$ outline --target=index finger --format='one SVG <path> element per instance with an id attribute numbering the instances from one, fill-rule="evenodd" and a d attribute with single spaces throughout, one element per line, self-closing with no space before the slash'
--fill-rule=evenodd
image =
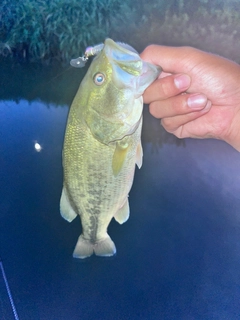
<path id="1" fill-rule="evenodd" d="M 179 74 L 175 75 L 169 75 L 162 78 L 160 78 L 153 82 L 145 91 L 143 95 L 144 101 L 146 103 L 150 103 L 154 101 L 160 100 L 164 100 L 179 94 L 185 91 L 189 88 L 191 81 L 190 77 L 188 75 L 182 74 Z"/>
<path id="2" fill-rule="evenodd" d="M 191 62 L 191 57 L 194 52 L 194 56 L 204 53 L 199 50 L 189 47 L 173 47 L 157 45 L 150 45 L 144 49 L 144 50 L 140 55 L 143 60 L 151 63 L 157 65 L 161 66 L 164 72 L 173 74 L 176 73 L 187 73 L 192 69 Z"/>

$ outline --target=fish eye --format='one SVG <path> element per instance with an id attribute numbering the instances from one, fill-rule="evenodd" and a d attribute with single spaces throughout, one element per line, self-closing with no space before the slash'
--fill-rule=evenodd
<path id="1" fill-rule="evenodd" d="M 95 74 L 93 79 L 95 84 L 99 86 L 103 84 L 105 80 L 105 75 L 101 73 L 97 73 Z"/>

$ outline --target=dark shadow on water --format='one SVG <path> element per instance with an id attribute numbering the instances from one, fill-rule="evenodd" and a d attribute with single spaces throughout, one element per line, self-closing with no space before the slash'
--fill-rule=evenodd
<path id="1" fill-rule="evenodd" d="M 6 59 L 1 59 L 0 62 L 1 67 L 0 70 L 0 100 L 13 100 L 17 102 L 21 99 L 32 101 L 38 99 L 45 102 L 47 105 L 51 103 L 57 106 L 66 104 L 70 105 L 82 79 L 88 68 L 78 69 L 74 68 L 69 65 L 64 67 L 60 64 L 56 63 L 50 66 L 43 65 L 35 63 L 26 63 L 22 64 Z"/>
<path id="2" fill-rule="evenodd" d="M 161 126 L 160 121 L 160 120 L 155 118 L 149 113 L 148 106 L 146 105 L 144 106 L 143 117 L 142 142 L 145 143 L 151 143 L 151 152 L 154 153 L 158 153 L 161 148 L 162 148 L 164 144 L 174 144 L 177 146 L 185 147 L 185 141 L 184 139 L 180 139 L 171 134 L 170 134 Z"/>

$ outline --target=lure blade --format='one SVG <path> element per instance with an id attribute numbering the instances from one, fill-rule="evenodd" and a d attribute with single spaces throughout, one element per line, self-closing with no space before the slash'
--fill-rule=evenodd
<path id="1" fill-rule="evenodd" d="M 81 68 L 84 67 L 89 57 L 95 56 L 96 55 L 103 49 L 104 45 L 105 44 L 100 44 L 93 47 L 87 47 L 85 53 L 82 57 L 79 57 L 70 61 L 70 65 L 77 68 Z"/>
<path id="2" fill-rule="evenodd" d="M 70 61 L 70 65 L 73 67 L 80 68 L 84 67 L 87 61 L 88 60 L 84 57 L 79 57 L 75 59 L 73 59 Z"/>

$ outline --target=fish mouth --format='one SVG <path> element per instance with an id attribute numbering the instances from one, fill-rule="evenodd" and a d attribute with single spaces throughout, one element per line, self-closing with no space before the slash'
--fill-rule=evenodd
<path id="1" fill-rule="evenodd" d="M 113 69 L 113 79 L 115 83 L 119 88 L 127 87 L 132 88 L 136 98 L 142 95 L 145 89 L 161 74 L 162 68 L 159 66 L 154 65 L 141 59 L 139 55 L 134 48 L 129 45 L 119 42 L 115 42 L 111 39 L 105 39 L 103 51 L 105 52 L 106 56 L 111 64 Z"/>
<path id="2" fill-rule="evenodd" d="M 139 85 L 142 86 L 144 86 L 147 82 L 147 86 L 149 86 L 153 81 L 157 79 L 162 71 L 162 68 L 159 66 L 157 66 L 145 61 L 143 61 L 143 67 L 141 76 Z"/>
<path id="3" fill-rule="evenodd" d="M 105 53 L 109 60 L 116 64 L 124 71 L 134 76 L 140 76 L 142 71 L 142 61 L 139 56 L 135 49 L 133 48 L 129 45 L 123 43 L 117 42 L 115 42 L 111 39 L 106 39 L 104 45 L 104 49 Z"/>
<path id="4" fill-rule="evenodd" d="M 131 60 L 131 55 L 129 55 L 129 51 L 136 57 L 139 59 L 139 57 L 138 53 L 134 48 L 127 44 L 120 42 L 116 42 L 109 38 L 107 38 L 104 43 L 104 49 L 107 47 L 111 48 L 112 51 L 113 49 L 112 58 L 117 61 L 122 61 L 120 60 L 126 61 Z"/>

